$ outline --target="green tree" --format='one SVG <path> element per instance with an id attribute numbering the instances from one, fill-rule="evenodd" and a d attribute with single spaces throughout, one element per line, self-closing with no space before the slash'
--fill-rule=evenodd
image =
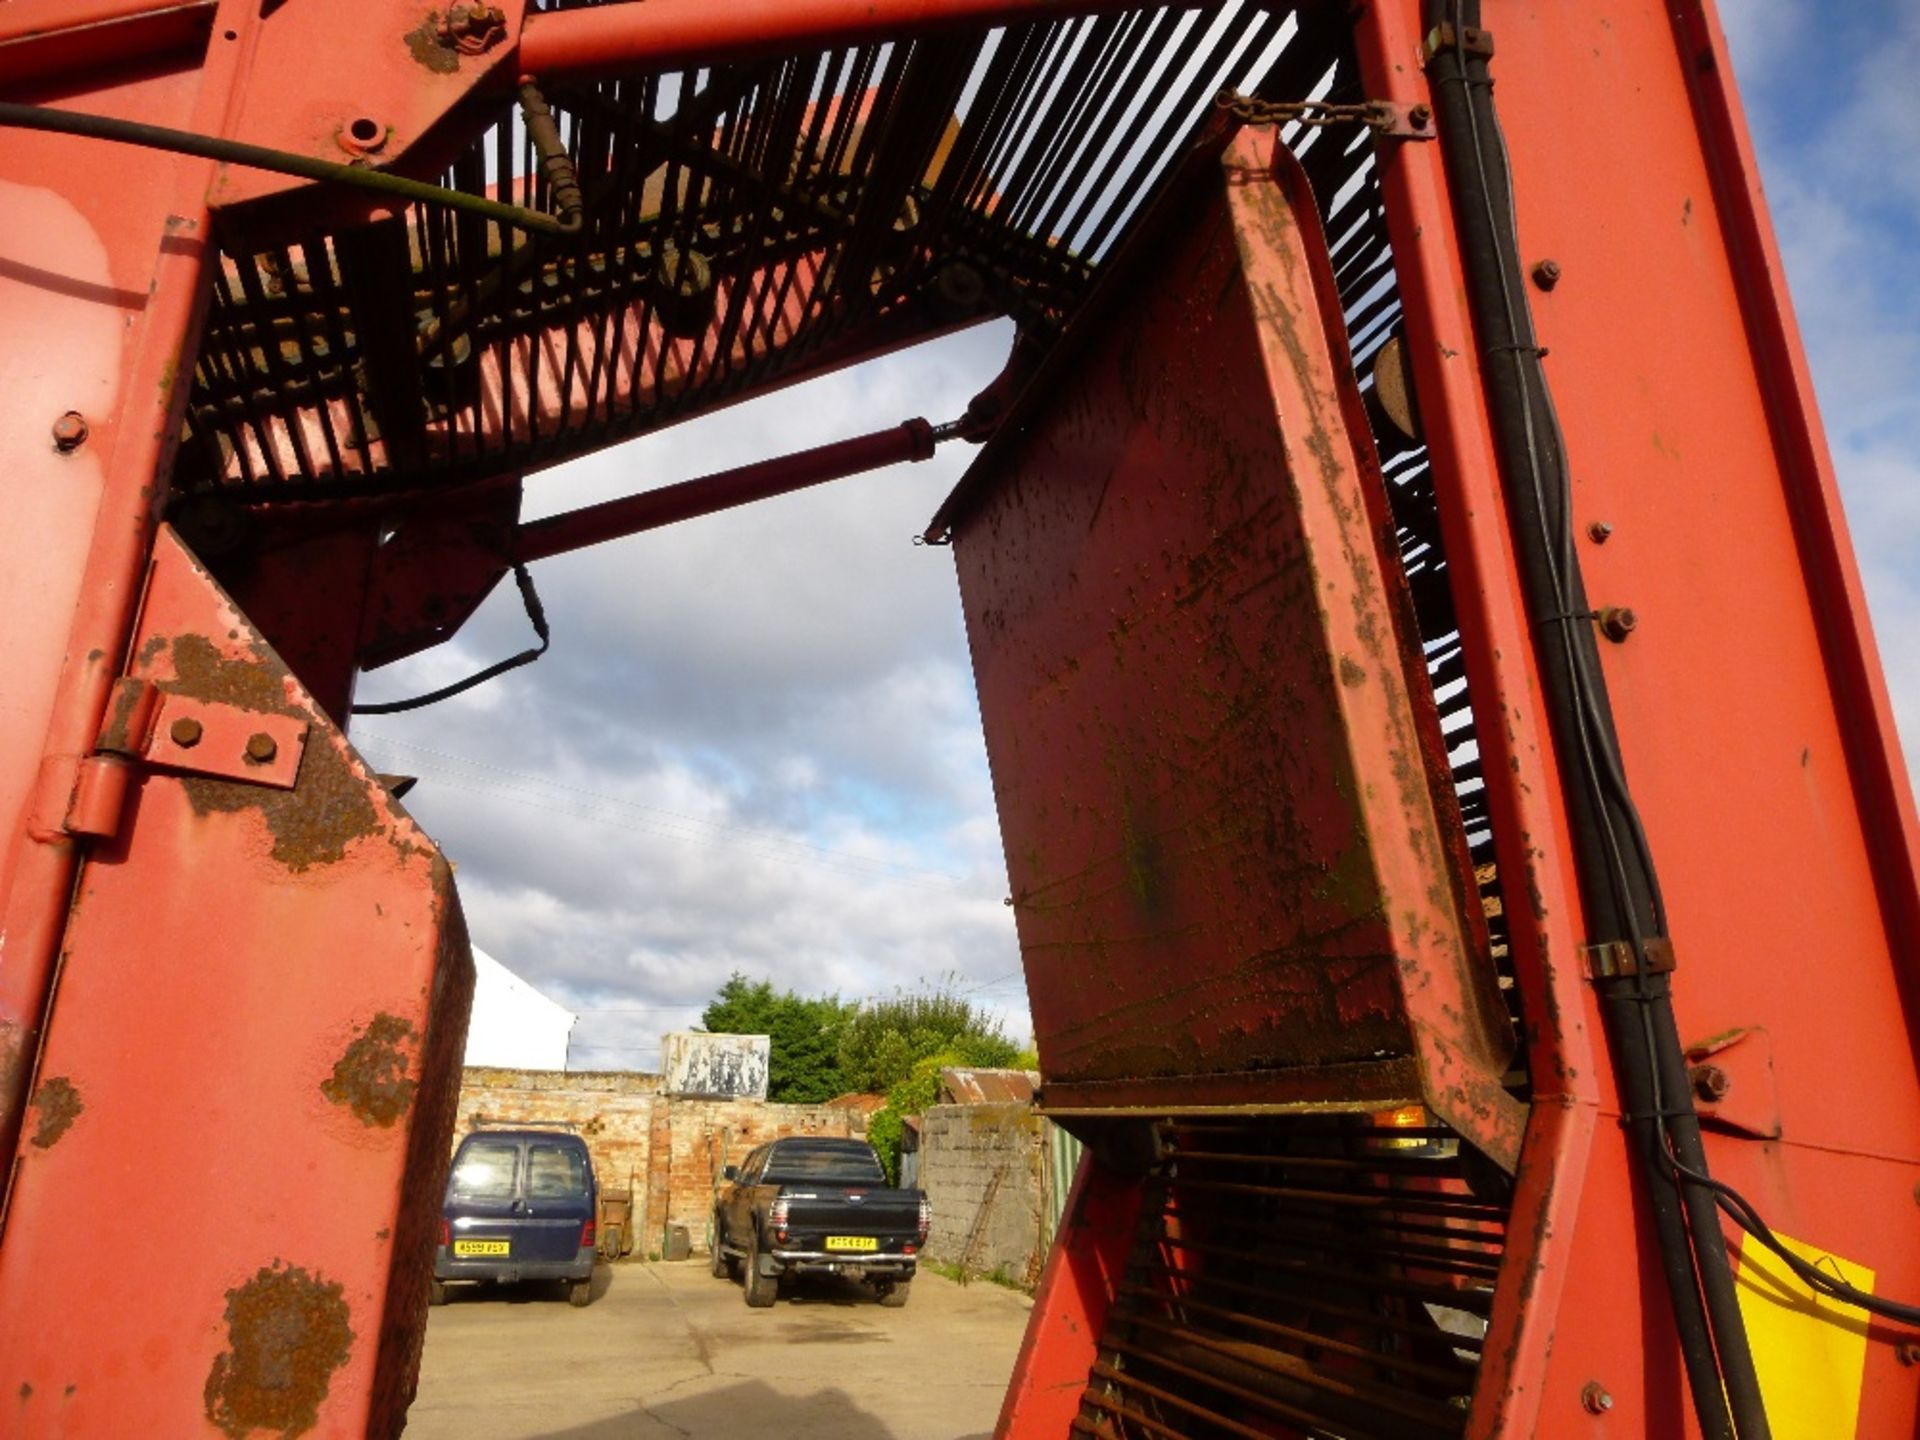
<path id="1" fill-rule="evenodd" d="M 944 985 L 867 1004 L 848 1016 L 839 1033 L 838 1063 L 848 1088 L 868 1093 L 885 1093 L 914 1073 L 919 1063 L 931 1057 L 944 1057 L 945 1064 L 984 1067 L 1007 1066 L 1020 1052 L 1007 1037 L 1001 1021 Z"/>
<path id="2" fill-rule="evenodd" d="M 737 972 L 728 979 L 703 1013 L 701 1028 L 714 1033 L 767 1034 L 770 1038 L 768 1099 L 783 1103 L 820 1103 L 853 1088 L 845 1082 L 838 1060 L 841 1030 L 857 1008 L 833 996 L 809 999 L 787 991 L 777 992 L 769 981 L 754 982 Z"/>
<path id="3" fill-rule="evenodd" d="M 867 1138 L 882 1162 L 891 1183 L 898 1186 L 900 1177 L 900 1156 L 905 1119 L 922 1113 L 938 1099 L 940 1070 L 948 1066 L 963 1066 L 975 1063 L 954 1052 L 944 1052 L 914 1061 L 906 1075 L 889 1088 L 886 1105 L 868 1118 Z"/>

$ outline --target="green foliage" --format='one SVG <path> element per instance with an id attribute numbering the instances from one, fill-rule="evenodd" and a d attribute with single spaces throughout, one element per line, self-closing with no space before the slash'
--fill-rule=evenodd
<path id="1" fill-rule="evenodd" d="M 899 1158 L 905 1118 L 922 1113 L 936 1101 L 939 1090 L 939 1073 L 944 1067 L 975 1064 L 955 1050 L 924 1057 L 911 1065 L 910 1071 L 887 1091 L 887 1104 L 869 1118 L 867 1137 L 880 1159 L 892 1184 L 899 1184 Z"/>
<path id="2" fill-rule="evenodd" d="M 987 1068 L 1007 1066 L 1017 1057 L 1018 1049 L 1006 1036 L 1001 1021 L 951 990 L 944 987 L 890 998 L 862 1007 L 848 1017 L 839 1034 L 838 1063 L 849 1089 L 870 1093 L 886 1092 L 914 1072 L 920 1062 L 934 1055 L 946 1056 L 945 1064 Z"/>
<path id="3" fill-rule="evenodd" d="M 842 1031 L 857 1009 L 833 996 L 815 999 L 802 998 L 790 991 L 776 992 L 769 981 L 752 982 L 737 972 L 727 980 L 702 1015 L 702 1028 L 713 1033 L 767 1034 L 770 1038 L 768 1099 L 780 1103 L 819 1103 L 851 1090 L 838 1061 Z"/>

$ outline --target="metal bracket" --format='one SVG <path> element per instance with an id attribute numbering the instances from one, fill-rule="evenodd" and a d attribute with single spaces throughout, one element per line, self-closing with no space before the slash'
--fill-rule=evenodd
<path id="1" fill-rule="evenodd" d="M 1474 27 L 1461 27 L 1458 33 L 1450 22 L 1443 22 L 1429 31 L 1422 48 L 1424 63 L 1430 63 L 1436 54 L 1443 50 L 1458 49 L 1479 57 L 1490 58 L 1494 55 L 1494 42 L 1490 30 Z"/>
<path id="2" fill-rule="evenodd" d="M 295 787 L 310 727 L 302 718 L 161 691 L 150 681 L 125 676 L 116 682 L 96 749 L 169 770 L 288 790 Z"/>
<path id="3" fill-rule="evenodd" d="M 1436 139 L 1436 128 L 1431 106 L 1423 102 L 1406 104 L 1384 100 L 1376 100 L 1367 103 L 1369 126 L 1382 138 L 1428 141 Z"/>
<path id="4" fill-rule="evenodd" d="M 1597 981 L 1633 976 L 1641 972 L 1633 941 L 1619 940 L 1581 947 L 1581 955 L 1589 977 Z M 1663 937 L 1648 937 L 1639 943 L 1647 958 L 1645 974 L 1664 974 L 1675 970 L 1675 959 L 1671 941 Z"/>

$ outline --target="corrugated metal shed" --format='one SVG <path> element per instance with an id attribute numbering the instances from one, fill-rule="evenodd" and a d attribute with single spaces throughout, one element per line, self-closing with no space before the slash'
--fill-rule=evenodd
<path id="1" fill-rule="evenodd" d="M 942 1102 L 957 1104 L 1031 1103 L 1039 1081 L 1038 1072 L 1015 1069 L 1002 1069 L 947 1067 L 940 1071 Z"/>

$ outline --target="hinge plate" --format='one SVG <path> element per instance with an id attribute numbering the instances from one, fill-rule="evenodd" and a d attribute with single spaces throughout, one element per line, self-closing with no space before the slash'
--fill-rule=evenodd
<path id="1" fill-rule="evenodd" d="M 154 767 L 188 774 L 221 778 L 278 789 L 292 789 L 296 784 L 309 726 L 302 718 L 164 692 L 151 682 L 130 676 L 117 680 L 96 746 L 106 754 L 141 760 Z"/>

